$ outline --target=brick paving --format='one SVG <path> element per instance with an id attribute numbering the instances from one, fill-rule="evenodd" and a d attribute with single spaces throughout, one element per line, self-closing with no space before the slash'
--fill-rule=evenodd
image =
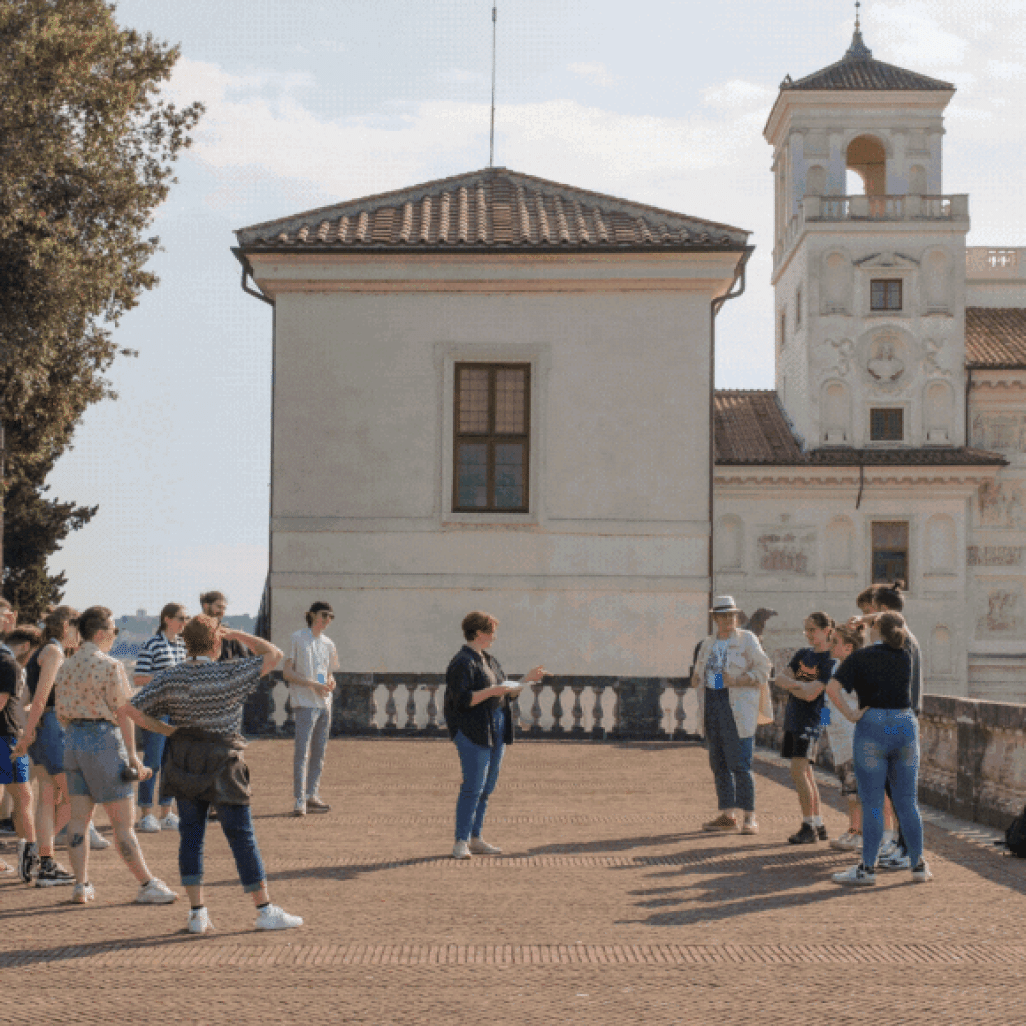
<path id="1" fill-rule="evenodd" d="M 784 763 L 769 754 L 758 758 L 759 836 L 705 836 L 699 824 L 714 812 L 713 788 L 704 750 L 694 745 L 527 742 L 509 749 L 484 834 L 505 849 L 501 858 L 449 859 L 458 771 L 454 748 L 445 740 L 338 739 L 331 741 L 322 795 L 334 806 L 328 815 L 291 818 L 291 741 L 259 740 L 250 745 L 257 829 L 274 901 L 307 920 L 302 930 L 254 933 L 251 901 L 241 893 L 226 842 L 214 823 L 207 838 L 207 905 L 218 932 L 199 938 L 183 933 L 188 906 L 133 906 L 135 885 L 111 848 L 91 857 L 96 906 L 71 906 L 69 889 L 29 889 L 10 877 L 0 878 L 0 976 L 9 999 L 0 1006 L 0 1022 L 267 1023 L 302 1017 L 303 1022 L 390 1023 L 789 1023 L 809 1017 L 828 1023 L 1008 1023 L 1026 1020 L 1026 863 L 1001 856 L 990 843 L 992 833 L 934 814 L 925 828 L 935 882 L 913 886 L 907 873 L 883 874 L 876 888 L 853 891 L 834 886 L 828 875 L 854 860 L 823 845 L 794 848 L 785 841 L 800 819 Z M 177 834 L 140 835 L 151 869 L 177 887 Z M 833 835 L 845 827 L 836 788 L 825 787 L 827 825 Z"/>

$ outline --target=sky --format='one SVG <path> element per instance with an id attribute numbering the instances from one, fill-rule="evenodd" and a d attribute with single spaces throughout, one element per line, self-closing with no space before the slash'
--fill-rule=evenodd
<path id="1" fill-rule="evenodd" d="M 242 293 L 233 230 L 321 206 L 487 166 L 492 45 L 491 0 L 119 0 L 117 21 L 180 46 L 182 54 L 166 92 L 179 104 L 201 99 L 207 111 L 176 171 L 179 181 L 153 220 L 164 249 L 150 264 L 162 280 L 120 323 L 115 339 L 140 355 L 117 360 L 110 374 L 120 398 L 91 407 L 50 479 L 51 496 L 100 507 L 90 525 L 71 536 L 49 564 L 69 576 L 64 600 L 81 608 L 100 602 L 120 615 L 178 600 L 197 612 L 199 591 L 217 588 L 227 593 L 230 613 L 256 613 L 267 569 L 271 308 Z M 782 78 L 804 76 L 840 59 L 851 40 L 855 5 L 841 0 L 720 0 L 716 3 L 624 0 L 498 0 L 496 165 L 740 227 L 753 232 L 746 293 L 724 307 L 717 321 L 717 387 L 773 387 L 772 204 L 771 151 L 760 134 Z M 876 58 L 955 83 L 958 91 L 946 113 L 944 193 L 970 193 L 971 245 L 1026 245 L 1021 165 L 1026 134 L 1026 0 L 866 0 L 861 29 Z"/>

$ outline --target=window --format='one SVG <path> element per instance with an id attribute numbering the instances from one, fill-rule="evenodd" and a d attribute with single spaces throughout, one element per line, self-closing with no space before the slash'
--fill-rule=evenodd
<path id="1" fill-rule="evenodd" d="M 902 281 L 898 279 L 879 279 L 871 281 L 871 311 L 902 311 Z"/>
<path id="2" fill-rule="evenodd" d="M 909 522 L 873 522 L 871 526 L 872 554 L 872 583 L 890 583 L 896 580 L 909 581 Z"/>
<path id="3" fill-rule="evenodd" d="M 795 306 L 795 329 L 796 331 L 801 328 L 802 308 L 802 293 L 801 288 L 796 289 Z"/>
<path id="4" fill-rule="evenodd" d="M 870 441 L 904 441 L 903 424 L 903 409 L 874 408 L 870 410 Z"/>
<path id="5" fill-rule="evenodd" d="M 780 317 L 780 326 L 779 330 L 780 334 L 780 346 L 783 347 L 786 343 L 786 312 L 781 310 Z"/>
<path id="6" fill-rule="evenodd" d="M 455 385 L 453 510 L 469 512 L 528 512 L 527 482 L 528 478 L 530 366 L 526 364 L 464 364 L 455 366 Z"/>

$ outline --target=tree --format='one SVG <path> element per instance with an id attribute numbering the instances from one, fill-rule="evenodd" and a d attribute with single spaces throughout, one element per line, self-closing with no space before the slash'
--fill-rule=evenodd
<path id="1" fill-rule="evenodd" d="M 82 527 L 96 510 L 46 497 L 45 477 L 70 443 L 75 427 L 89 404 L 115 396 L 104 374 L 117 355 L 131 355 L 117 346 L 112 335 L 121 318 L 158 279 L 144 267 L 159 246 L 159 238 L 147 236 L 155 211 L 175 181 L 171 168 L 203 111 L 199 103 L 180 110 L 159 95 L 180 53 L 178 48 L 116 25 L 113 4 L 99 0 L 0 0 L 0 452 L 3 522 L 3 569 L 24 608 L 36 611 L 60 598 L 64 580 L 46 574 L 46 559 L 69 533 Z"/>

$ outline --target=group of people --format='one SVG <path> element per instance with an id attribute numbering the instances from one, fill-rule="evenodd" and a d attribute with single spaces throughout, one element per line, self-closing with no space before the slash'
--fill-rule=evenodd
<path id="1" fill-rule="evenodd" d="M 0 598 L 0 786 L 11 798 L 13 829 L 18 838 L 17 868 L 0 862 L 0 872 L 14 873 L 38 887 L 72 886 L 72 903 L 87 904 L 96 899 L 88 868 L 91 850 L 110 845 L 91 824 L 96 804 L 103 805 L 113 829 L 118 852 L 139 885 L 137 903 L 170 905 L 179 895 L 149 871 L 136 834 L 178 830 L 180 878 L 191 902 L 187 931 L 201 934 L 213 929 L 203 898 L 203 853 L 207 819 L 217 818 L 233 853 L 243 890 L 254 897 L 257 929 L 285 929 L 302 925 L 302 920 L 271 903 L 250 812 L 251 787 L 244 757 L 243 706 L 262 678 L 282 664 L 284 654 L 270 642 L 222 625 L 227 600 L 216 590 L 199 597 L 203 612 L 190 618 L 184 605 L 171 602 L 162 609 L 157 632 L 140 648 L 131 683 L 124 664 L 109 654 L 119 630 L 110 609 L 96 605 L 80 613 L 67 605 L 53 608 L 40 626 L 17 624 L 17 611 Z M 324 632 L 334 615 L 328 602 L 314 602 L 306 616 L 307 626 L 292 635 L 290 656 L 283 663 L 297 724 L 294 762 L 295 816 L 329 811 L 318 792 L 329 729 L 337 650 Z M 55 860 L 55 844 L 65 835 L 71 872 Z M 37 781 L 38 801 L 33 801 L 32 777 Z"/>

